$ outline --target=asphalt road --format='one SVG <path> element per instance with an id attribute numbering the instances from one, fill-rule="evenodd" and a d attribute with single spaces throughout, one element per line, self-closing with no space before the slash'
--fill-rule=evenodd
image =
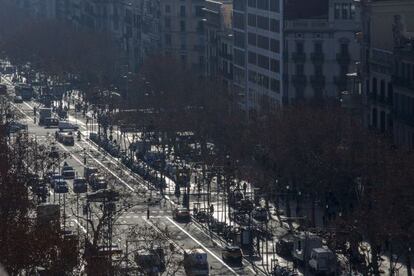
<path id="1" fill-rule="evenodd" d="M 155 192 L 150 192 L 142 179 L 124 168 L 119 161 L 101 151 L 92 143 L 85 139 L 87 135 L 85 123 L 78 121 L 81 131 L 84 135 L 80 141 L 76 141 L 74 146 L 66 146 L 56 143 L 60 151 L 67 154 L 66 162 L 74 168 L 79 176 L 83 175 L 84 166 L 83 162 L 85 156 L 88 165 L 94 166 L 104 173 L 110 186 L 121 194 L 123 200 L 132 206 L 118 216 L 114 224 L 114 236 L 113 241 L 125 252 L 127 245 L 127 234 L 129 227 L 140 225 L 147 225 L 156 231 L 167 228 L 170 241 L 182 249 L 202 248 L 207 253 L 210 266 L 210 275 L 261 275 L 246 261 L 242 267 L 232 266 L 224 262 L 221 258 L 221 250 L 223 246 L 220 241 L 213 240 L 195 223 L 178 223 L 172 219 L 171 213 L 174 203 L 168 199 L 158 204 L 150 206 L 150 220 L 146 219 L 147 200 L 150 196 L 157 197 Z M 85 195 L 76 195 L 72 189 L 72 181 L 68 181 L 70 190 L 65 196 L 51 193 L 48 200 L 58 202 L 60 197 L 62 212 L 66 214 L 66 227 L 86 233 L 86 226 L 84 222 L 81 207 L 85 202 Z M 21 104 L 14 104 L 23 117 L 22 121 L 28 124 L 28 131 L 31 137 L 35 137 L 38 142 L 48 146 L 54 142 L 54 133 L 57 129 L 49 129 L 39 126 L 34 122 L 33 113 L 33 107 L 39 105 L 34 102 L 25 102 Z M 181 269 L 177 274 L 184 274 Z M 94 210 L 99 214 L 97 206 Z"/>

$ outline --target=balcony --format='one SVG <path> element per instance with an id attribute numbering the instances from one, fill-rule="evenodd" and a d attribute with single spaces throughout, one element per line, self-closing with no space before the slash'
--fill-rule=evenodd
<path id="1" fill-rule="evenodd" d="M 313 87 L 317 87 L 320 88 L 325 86 L 325 76 L 321 75 L 315 75 L 310 77 L 310 82 Z"/>
<path id="2" fill-rule="evenodd" d="M 314 52 L 316 53 L 311 53 L 310 58 L 312 62 L 312 63 L 317 64 L 323 64 L 324 62 L 324 54 L 321 52 Z"/>
<path id="3" fill-rule="evenodd" d="M 307 77 L 304 75 L 293 75 L 291 78 L 291 82 L 292 80 L 293 85 L 298 86 L 306 86 L 307 81 Z"/>
<path id="4" fill-rule="evenodd" d="M 339 64 L 349 64 L 351 60 L 350 56 L 348 52 L 342 52 L 344 53 L 339 53 L 336 55 L 336 59 Z"/>
<path id="5" fill-rule="evenodd" d="M 306 54 L 304 53 L 299 53 L 295 52 L 297 53 L 292 53 L 292 60 L 296 63 L 305 63 L 306 59 Z"/>

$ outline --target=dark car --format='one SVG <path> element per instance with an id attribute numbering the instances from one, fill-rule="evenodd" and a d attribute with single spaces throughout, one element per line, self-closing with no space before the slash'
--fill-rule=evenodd
<path id="1" fill-rule="evenodd" d="M 93 202 L 115 201 L 117 201 L 119 200 L 119 193 L 113 190 L 107 189 L 103 189 L 93 192 L 87 194 L 87 200 Z"/>
<path id="2" fill-rule="evenodd" d="M 73 167 L 66 165 L 67 166 L 63 166 L 62 171 L 62 175 L 64 179 L 74 179 L 75 177 L 75 169 L 74 171 Z"/>
<path id="3" fill-rule="evenodd" d="M 59 120 L 55 118 L 49 117 L 44 119 L 44 123 L 45 127 L 57 127 L 59 123 Z"/>
<path id="4" fill-rule="evenodd" d="M 58 173 L 53 173 L 50 178 L 50 183 L 52 188 L 54 188 L 56 183 L 62 180 L 64 180 L 62 176 L 63 175 L 61 175 Z"/>
<path id="5" fill-rule="evenodd" d="M 86 193 L 87 191 L 87 182 L 85 178 L 75 178 L 73 182 L 73 189 L 74 193 Z"/>
<path id="6" fill-rule="evenodd" d="M 242 264 L 243 254 L 241 248 L 237 246 L 225 246 L 222 251 L 222 259 L 226 262 L 241 264 Z"/>
<path id="7" fill-rule="evenodd" d="M 66 181 L 62 179 L 58 179 L 60 180 L 55 181 L 54 188 L 55 193 L 68 193 L 69 189 L 68 190 L 68 185 Z"/>
<path id="8" fill-rule="evenodd" d="M 107 185 L 108 186 L 104 176 L 103 176 L 99 174 L 95 173 L 96 174 L 92 174 L 89 178 L 89 183 L 93 191 L 96 191 L 102 189 L 107 189 Z"/>
<path id="9" fill-rule="evenodd" d="M 186 209 L 188 208 L 175 208 L 173 212 L 173 219 L 177 220 L 178 221 L 191 221 L 191 217 L 190 212 Z"/>
<path id="10" fill-rule="evenodd" d="M 287 236 L 278 240 L 276 244 L 276 253 L 282 257 L 289 258 L 293 257 L 292 256 L 292 254 L 293 246 L 294 246 L 293 239 Z"/>

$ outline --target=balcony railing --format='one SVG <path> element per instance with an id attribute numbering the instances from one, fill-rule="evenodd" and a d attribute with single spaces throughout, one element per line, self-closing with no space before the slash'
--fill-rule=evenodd
<path id="1" fill-rule="evenodd" d="M 336 55 L 336 59 L 339 64 L 349 64 L 351 60 L 351 58 L 349 54 L 350 53 L 345 52 L 343 53 L 339 53 Z"/>
<path id="2" fill-rule="evenodd" d="M 295 52 L 296 53 L 292 53 L 292 60 L 296 63 L 304 63 L 306 60 L 306 55 L 305 53 L 301 53 Z"/>

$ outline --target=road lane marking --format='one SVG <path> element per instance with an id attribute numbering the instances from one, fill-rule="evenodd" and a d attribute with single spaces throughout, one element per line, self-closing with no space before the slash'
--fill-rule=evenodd
<path id="1" fill-rule="evenodd" d="M 76 223 L 82 230 L 84 233 L 87 233 L 86 228 L 85 230 L 84 226 L 82 226 L 76 218 L 72 218 L 72 221 Z"/>
<path id="2" fill-rule="evenodd" d="M 205 246 L 190 234 L 183 228 L 175 222 L 170 218 L 168 217 L 164 217 L 168 220 L 178 228 L 190 238 L 200 246 L 207 252 L 211 255 L 235 275 L 240 275 L 235 271 L 228 265 L 219 257 Z"/>

